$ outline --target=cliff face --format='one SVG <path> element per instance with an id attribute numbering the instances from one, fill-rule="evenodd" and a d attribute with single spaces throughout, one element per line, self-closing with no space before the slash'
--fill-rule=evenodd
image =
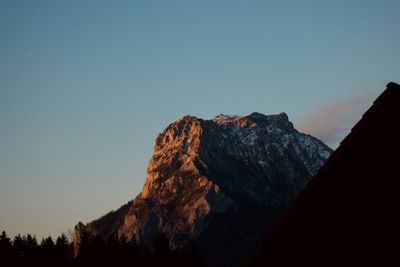
<path id="1" fill-rule="evenodd" d="M 253 113 L 246 116 L 230 116 L 218 115 L 212 120 L 203 120 L 188 115 L 170 125 L 156 138 L 153 155 L 147 170 L 147 176 L 142 192 L 133 200 L 116 211 L 86 225 L 80 224 L 76 227 L 77 242 L 82 231 L 106 237 L 113 232 L 135 239 L 139 244 L 150 245 L 158 232 L 165 232 L 169 237 L 171 247 L 183 247 L 194 241 L 210 266 L 238 265 L 248 248 L 254 244 L 263 232 L 269 228 L 279 214 L 304 188 L 307 183 L 331 154 L 332 150 L 314 137 L 296 131 L 285 113 L 281 113 L 267 116 L 259 113 Z"/>

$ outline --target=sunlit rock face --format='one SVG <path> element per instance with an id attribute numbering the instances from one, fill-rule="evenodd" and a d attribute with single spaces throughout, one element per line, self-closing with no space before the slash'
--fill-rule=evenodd
<path id="1" fill-rule="evenodd" d="M 295 129 L 284 112 L 267 116 L 259 113 L 253 113 L 245 116 L 219 115 L 212 120 L 204 120 L 191 116 L 186 116 L 172 123 L 156 138 L 153 155 L 147 169 L 147 176 L 142 192 L 133 200 L 114 212 L 108 214 L 84 226 L 81 225 L 76 229 L 105 237 L 114 232 L 135 239 L 139 244 L 150 245 L 158 232 L 164 232 L 169 236 L 171 247 L 183 247 L 191 243 L 195 244 L 210 266 L 237 266 L 247 251 L 270 226 L 281 212 L 304 188 L 308 182 L 330 155 L 332 150 L 314 137 L 299 132 Z"/>

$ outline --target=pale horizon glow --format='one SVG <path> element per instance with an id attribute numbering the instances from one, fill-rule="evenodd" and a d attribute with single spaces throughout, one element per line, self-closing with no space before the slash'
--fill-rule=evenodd
<path id="1" fill-rule="evenodd" d="M 333 99 L 328 103 L 324 103 L 317 107 L 305 118 L 299 122 L 296 126 L 298 130 L 312 135 L 318 138 L 335 150 L 340 142 L 346 135 L 350 133 L 351 128 L 360 120 L 362 116 L 372 105 L 374 101 L 384 89 L 377 90 L 377 88 L 369 90 L 366 87 L 365 90 L 357 92 L 352 92 L 348 95 L 339 99 Z"/>
<path id="2" fill-rule="evenodd" d="M 40 238 L 49 235 L 55 236 L 72 229 L 77 222 L 88 222 L 118 208 L 139 193 L 144 183 L 146 168 L 152 153 L 155 138 L 168 124 L 188 114 L 209 120 L 218 114 L 239 114 L 285 112 L 294 125 L 325 140 L 330 146 L 335 146 L 365 110 L 390 81 L 400 82 L 400 11 L 400 1 L 256 1 L 46 1 L 7 1 L 0 1 L 0 231 L 5 230 L 11 236 L 30 233 Z"/>

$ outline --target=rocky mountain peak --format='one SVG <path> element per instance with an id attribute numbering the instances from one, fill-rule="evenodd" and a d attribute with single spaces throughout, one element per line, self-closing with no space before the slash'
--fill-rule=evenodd
<path id="1" fill-rule="evenodd" d="M 123 206 L 123 210 L 111 214 L 77 229 L 81 231 L 86 230 L 92 233 L 107 236 L 111 229 L 118 234 L 133 238 L 140 244 L 150 244 L 158 232 L 167 233 L 172 247 L 184 246 L 194 241 L 207 259 L 215 265 L 240 258 L 266 228 L 270 226 L 278 214 L 294 199 L 333 151 L 314 137 L 298 132 L 288 118 L 286 112 L 268 115 L 253 113 L 244 116 L 220 114 L 211 120 L 205 120 L 190 116 L 186 116 L 172 123 L 157 136 L 152 157 L 147 168 L 147 176 L 142 192 L 131 202 Z M 233 246 L 225 246 L 229 239 Z M 104 227 L 105 223 L 113 227 Z"/>
<path id="2" fill-rule="evenodd" d="M 201 124 L 201 120 L 193 116 L 186 116 L 170 124 L 162 133 L 160 133 L 156 139 L 154 147 L 153 156 L 150 161 L 147 170 L 147 178 L 141 194 L 143 198 L 147 198 L 150 192 L 157 192 L 159 189 L 157 184 L 165 182 L 159 181 L 159 179 L 165 180 L 169 174 L 168 170 L 172 170 L 179 169 L 183 171 L 186 170 L 194 170 L 193 160 L 197 157 L 200 143 L 200 139 L 203 129 Z"/>

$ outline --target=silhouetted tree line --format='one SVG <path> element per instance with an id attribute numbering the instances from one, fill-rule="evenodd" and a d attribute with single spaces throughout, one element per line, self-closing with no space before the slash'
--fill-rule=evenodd
<path id="1" fill-rule="evenodd" d="M 203 262 L 201 258 L 195 250 L 193 245 L 183 249 L 170 249 L 168 239 L 165 234 L 159 234 L 151 247 L 138 246 L 134 240 L 129 240 L 124 236 L 118 237 L 115 235 L 110 235 L 105 241 L 99 236 L 92 237 L 86 234 L 82 234 L 79 246 L 79 253 L 75 258 L 73 245 L 63 233 L 54 241 L 50 236 L 42 239 L 40 243 L 37 241 L 36 237 L 29 234 L 25 236 L 18 235 L 12 240 L 7 236 L 6 232 L 3 231 L 0 237 L 0 266 L 62 266 L 114 266 L 123 265 L 142 267 L 171 266 L 189 266 L 198 267 L 203 266 Z"/>
<path id="2" fill-rule="evenodd" d="M 55 243 L 51 237 L 43 238 L 39 244 L 36 237 L 29 234 L 25 236 L 17 235 L 12 241 L 8 236 L 4 230 L 0 236 L 0 266 L 71 266 L 73 263 L 73 259 L 72 248 L 66 236 L 63 234 L 57 238 Z"/>

